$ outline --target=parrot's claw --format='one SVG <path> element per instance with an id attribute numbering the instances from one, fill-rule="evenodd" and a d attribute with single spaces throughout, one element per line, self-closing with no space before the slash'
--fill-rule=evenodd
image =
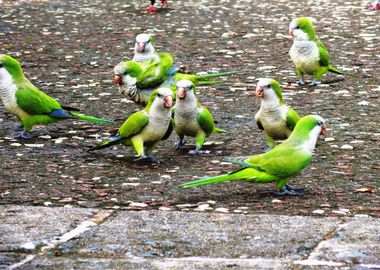
<path id="1" fill-rule="evenodd" d="M 289 185 L 285 185 L 279 192 L 275 192 L 275 195 L 282 196 L 299 196 L 304 194 L 305 190 L 306 189 L 301 188 L 297 188 L 293 186 Z"/>
<path id="2" fill-rule="evenodd" d="M 304 85 L 305 83 L 305 82 L 302 78 L 296 82 L 298 85 Z"/>
<path id="3" fill-rule="evenodd" d="M 143 156 L 139 157 L 139 158 L 135 160 L 135 162 L 148 163 L 154 163 L 158 164 L 161 162 L 158 159 L 152 156 Z"/>
<path id="4" fill-rule="evenodd" d="M 21 133 L 20 131 L 16 137 L 22 139 L 31 139 L 32 137 L 30 134 L 24 131 L 21 131 Z"/>
<path id="5" fill-rule="evenodd" d="M 150 12 L 155 12 L 156 10 L 154 6 L 151 6 L 145 11 Z"/>
<path id="6" fill-rule="evenodd" d="M 308 86 L 313 87 L 318 85 L 322 83 L 319 81 L 314 80 L 308 84 Z"/>
<path id="7" fill-rule="evenodd" d="M 168 4 L 167 0 L 161 0 L 161 7 L 163 7 L 167 8 Z"/>
<path id="8" fill-rule="evenodd" d="M 196 150 L 190 150 L 188 153 L 192 155 L 196 155 L 208 153 L 206 151 L 202 150 L 194 149 Z"/>
<path id="9" fill-rule="evenodd" d="M 182 140 L 180 140 L 176 142 L 175 145 L 175 149 L 177 150 L 181 148 L 182 148 L 182 146 L 186 143 Z"/>

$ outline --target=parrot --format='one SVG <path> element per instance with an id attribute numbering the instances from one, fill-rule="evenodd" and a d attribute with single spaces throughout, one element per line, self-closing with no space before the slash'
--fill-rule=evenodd
<path id="1" fill-rule="evenodd" d="M 160 87 L 168 87 L 173 91 L 175 97 L 176 83 L 181 80 L 186 79 L 191 81 L 196 85 L 208 85 L 217 83 L 220 81 L 213 78 L 232 75 L 235 72 L 225 72 L 197 75 L 193 74 L 183 73 L 179 69 L 171 65 L 174 63 L 168 57 L 164 57 L 162 62 L 158 66 L 153 64 L 148 61 L 148 63 L 138 63 L 134 61 L 127 61 L 119 63 L 114 69 L 115 76 L 114 79 L 115 84 L 119 86 L 119 92 L 124 96 L 140 105 L 146 105 L 153 90 Z"/>
<path id="2" fill-rule="evenodd" d="M 23 130 L 19 135 L 22 139 L 27 139 L 31 138 L 29 133 L 34 125 L 41 124 L 48 124 L 60 121 L 66 119 L 77 119 L 95 122 L 110 124 L 115 122 L 108 120 L 85 115 L 77 113 L 78 110 L 67 106 L 63 106 L 57 101 L 34 86 L 24 75 L 19 61 L 8 55 L 0 54 L 0 97 L 4 105 L 6 110 L 17 117 L 21 123 Z"/>
<path id="3" fill-rule="evenodd" d="M 137 62 L 141 62 L 153 59 L 155 64 L 159 62 L 160 61 L 160 57 L 159 53 L 156 52 L 154 46 L 154 40 L 153 36 L 145 33 L 141 33 L 136 36 L 135 43 L 135 51 L 134 56 L 132 60 Z"/>
<path id="4" fill-rule="evenodd" d="M 316 34 L 312 20 L 306 17 L 300 17 L 292 20 L 289 26 L 289 35 L 293 36 L 294 40 L 289 52 L 291 58 L 296 68 L 296 74 L 301 77 L 297 84 L 301 85 L 305 84 L 304 79 L 305 74 L 313 75 L 315 78 L 308 86 L 315 86 L 321 83 L 318 81 L 322 75 L 329 71 L 338 74 L 343 74 L 343 72 L 330 65 L 330 61 L 328 52 L 326 48 L 318 38 Z"/>
<path id="5" fill-rule="evenodd" d="M 301 188 L 297 188 L 288 184 L 289 179 L 298 173 L 310 164 L 317 140 L 320 133 L 326 135 L 326 122 L 320 115 L 308 115 L 301 118 L 297 123 L 289 138 L 269 151 L 262 154 L 254 155 L 247 158 L 239 159 L 239 158 L 230 160 L 230 162 L 241 165 L 243 168 L 230 173 L 194 181 L 183 183 L 178 187 L 186 188 L 227 181 L 242 180 L 252 183 L 264 183 L 275 182 L 279 192 L 276 192 L 277 195 L 284 195 L 297 196 L 303 194 L 305 190 Z"/>
<path id="6" fill-rule="evenodd" d="M 373 2 L 371 7 L 369 9 L 373 11 L 376 10 L 380 10 L 380 0 L 374 0 L 374 2 Z"/>
<path id="7" fill-rule="evenodd" d="M 98 145 L 88 150 L 89 151 L 97 150 L 109 147 L 116 144 L 123 144 L 126 146 L 133 146 L 137 153 L 138 159 L 135 161 L 144 161 L 149 160 L 155 163 L 160 163 L 157 159 L 150 155 L 152 150 L 157 146 L 160 141 L 168 138 L 173 130 L 172 114 L 171 109 L 173 105 L 173 92 L 168 88 L 163 87 L 157 89 L 153 92 L 147 105 L 144 109 L 133 113 L 122 125 L 115 136 L 105 140 Z"/>
<path id="8" fill-rule="evenodd" d="M 154 6 L 155 2 L 155 0 L 150 0 L 150 4 L 151 3 L 149 8 L 145 11 L 150 12 L 155 12 L 156 10 Z M 161 8 L 163 7 L 167 8 L 168 4 L 167 0 L 161 0 Z"/>
<path id="9" fill-rule="evenodd" d="M 261 106 L 258 112 L 256 113 L 255 118 L 257 124 L 260 129 L 265 131 L 267 142 L 270 147 L 274 147 L 275 140 L 283 140 L 287 139 L 293 130 L 297 122 L 300 118 L 296 111 L 284 104 L 281 89 L 279 83 L 275 80 L 268 78 L 263 78 L 257 83 L 256 94 L 261 100 Z"/>
<path id="10" fill-rule="evenodd" d="M 200 104 L 197 99 L 195 92 L 195 84 L 189 80 L 181 80 L 177 82 L 176 101 L 175 107 L 173 108 L 174 120 L 174 128 L 179 137 L 179 141 L 175 144 L 177 149 L 181 148 L 184 144 L 183 140 L 185 135 L 188 136 L 195 137 L 196 141 L 196 147 L 194 151 L 188 152 L 191 153 L 198 154 L 203 153 L 201 149 L 205 141 L 205 138 L 210 136 L 213 133 L 227 132 L 216 127 L 212 116 L 208 109 Z"/>

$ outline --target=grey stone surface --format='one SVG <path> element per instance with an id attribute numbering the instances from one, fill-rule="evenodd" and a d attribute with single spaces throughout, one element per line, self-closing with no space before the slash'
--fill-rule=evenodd
<path id="1" fill-rule="evenodd" d="M 37 258 L 19 269 L 22 269 L 90 269 L 98 270 L 103 269 L 113 269 L 117 270 L 132 269 L 161 270 L 182 270 L 205 269 L 216 269 L 220 270 L 225 269 L 272 269 L 274 270 L 287 269 L 292 265 L 291 261 L 285 261 L 277 259 L 212 259 L 206 258 L 162 259 L 146 259 L 142 258 L 126 259 L 120 259 L 114 258 L 110 259 L 98 258 Z"/>
<path id="2" fill-rule="evenodd" d="M 199 256 L 215 258 L 249 258 L 253 257 L 274 258 L 304 259 L 323 238 L 332 231 L 342 222 L 336 218 L 327 218 L 323 219 L 297 216 L 293 217 L 268 215 L 249 215 L 231 214 L 227 215 L 208 213 L 189 213 L 158 211 L 142 211 L 140 212 L 120 212 L 115 216 L 78 239 L 69 242 L 61 246 L 63 252 L 70 252 L 91 256 L 95 254 L 138 256 L 150 258 L 159 257 L 178 257 Z"/>
<path id="3" fill-rule="evenodd" d="M 22 251 L 31 252 L 40 247 L 47 244 L 75 227 L 81 222 L 91 217 L 96 213 L 103 210 L 76 208 L 60 208 L 38 207 L 12 206 L 0 207 L 0 252 Z"/>
<path id="4" fill-rule="evenodd" d="M 338 261 L 353 264 L 377 264 L 380 270 L 380 224 L 379 219 L 369 219 L 358 218 L 350 221 L 339 226 L 335 234 L 329 239 L 320 243 L 316 250 L 310 256 L 311 259 L 326 260 Z"/>

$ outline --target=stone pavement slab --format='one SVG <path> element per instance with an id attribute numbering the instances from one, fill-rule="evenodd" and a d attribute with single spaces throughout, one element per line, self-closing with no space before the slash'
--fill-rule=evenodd
<path id="1" fill-rule="evenodd" d="M 201 213 L 170 211 L 113 211 L 98 209 L 10 206 L 0 207 L 0 269 L 163 269 L 324 269 L 380 269 L 380 245 L 379 236 L 380 220 L 363 216 L 348 218 L 271 215 L 260 215 Z"/>

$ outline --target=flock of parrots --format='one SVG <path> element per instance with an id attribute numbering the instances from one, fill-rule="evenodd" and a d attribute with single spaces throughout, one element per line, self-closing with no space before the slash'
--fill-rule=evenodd
<path id="1" fill-rule="evenodd" d="M 131 61 L 123 61 L 114 68 L 115 82 L 119 87 L 119 92 L 145 108 L 132 114 L 122 125 L 116 134 L 88 151 L 94 151 L 117 144 L 121 144 L 134 147 L 140 160 L 158 161 L 150 154 L 160 141 L 168 138 L 174 129 L 180 139 L 176 143 L 177 149 L 183 146 L 185 136 L 195 137 L 196 147 L 190 153 L 197 154 L 201 153 L 205 139 L 213 133 L 226 131 L 216 127 L 212 116 L 208 109 L 199 103 L 196 92 L 196 85 L 216 84 L 218 77 L 233 75 L 231 72 L 200 75 L 188 74 L 183 67 L 179 68 L 173 66 L 173 57 L 168 53 L 157 53 L 154 48 L 153 36 L 146 34 L 140 34 L 136 37 L 135 54 Z M 186 188 L 224 181 L 241 180 L 253 183 L 262 183 L 275 182 L 278 189 L 277 195 L 300 195 L 305 191 L 287 184 L 289 179 L 310 164 L 319 133 L 326 133 L 325 119 L 317 115 L 308 115 L 301 118 L 297 112 L 284 104 L 279 83 L 273 79 L 263 78 L 257 82 L 256 94 L 261 100 L 261 106 L 255 117 L 258 127 L 264 130 L 270 150 L 264 153 L 246 158 L 227 160 L 233 163 L 239 164 L 242 168 L 231 173 L 181 184 L 180 187 Z M 76 109 L 62 105 L 33 85 L 24 75 L 19 62 L 11 56 L 0 54 L 0 96 L 6 110 L 18 118 L 23 128 L 19 135 L 23 139 L 30 138 L 29 132 L 36 124 L 48 124 L 67 119 L 76 119 L 109 124 L 113 121 L 80 114 Z M 304 75 L 313 75 L 315 79 L 308 85 L 315 86 L 322 75 L 329 71 L 342 74 L 339 70 L 331 66 L 328 53 L 324 45 L 318 39 L 311 18 L 300 17 L 292 20 L 289 26 L 289 34 L 294 38 L 289 53 L 299 77 L 299 84 L 305 84 Z"/>

